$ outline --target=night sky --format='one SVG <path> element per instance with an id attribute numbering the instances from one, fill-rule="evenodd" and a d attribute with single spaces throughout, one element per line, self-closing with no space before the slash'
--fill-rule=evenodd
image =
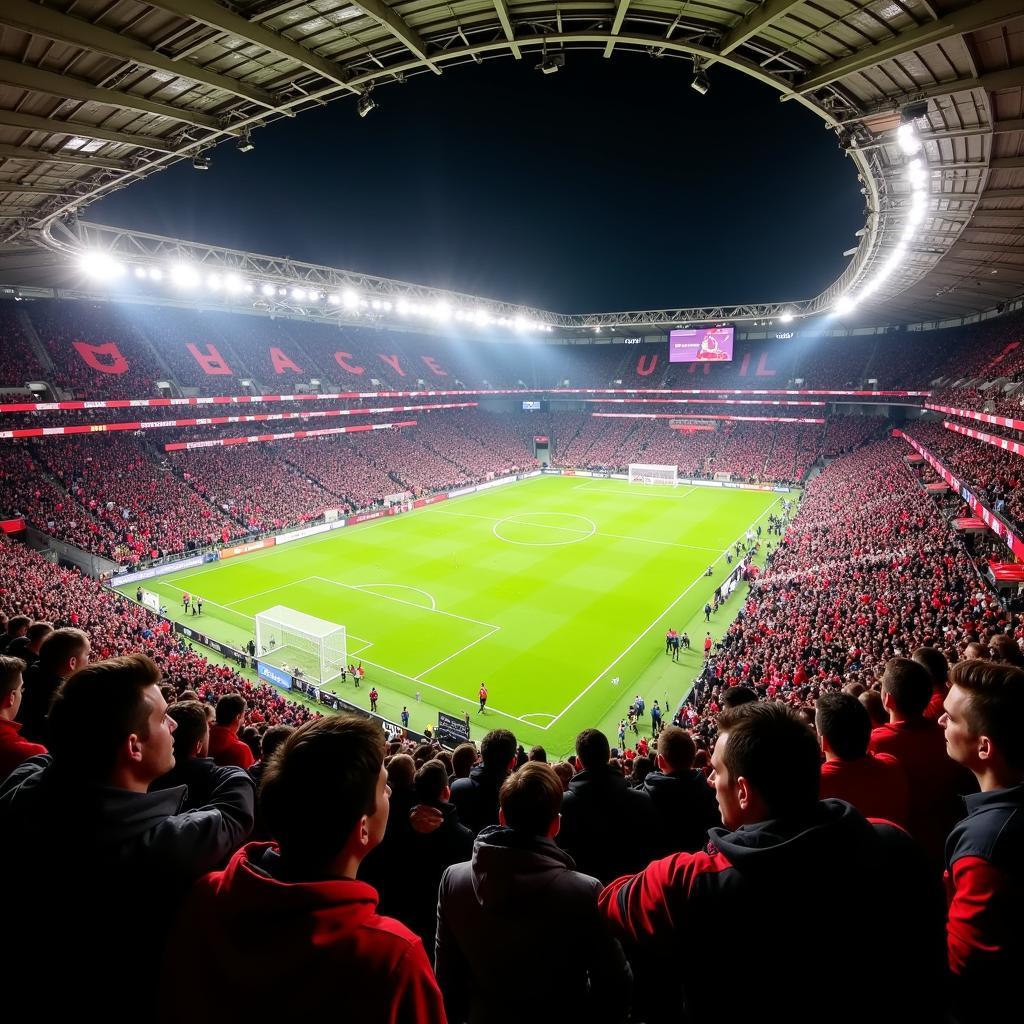
<path id="1" fill-rule="evenodd" d="M 256 150 L 242 155 L 229 143 L 210 151 L 212 169 L 202 174 L 184 162 L 88 208 L 89 220 L 342 267 L 568 312 L 808 298 L 839 276 L 864 218 L 856 171 L 819 119 L 795 103 L 780 103 L 775 91 L 725 67 L 710 68 L 711 92 L 702 97 L 690 88 L 691 65 L 678 59 L 568 52 L 566 67 L 553 76 L 538 73 L 536 55 L 457 68 L 376 89 L 377 109 L 361 120 L 348 99 L 255 132 Z"/>

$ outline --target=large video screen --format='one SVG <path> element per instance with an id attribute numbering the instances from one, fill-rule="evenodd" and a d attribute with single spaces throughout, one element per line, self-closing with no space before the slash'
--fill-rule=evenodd
<path id="1" fill-rule="evenodd" d="M 670 362 L 693 362 L 730 361 L 733 357 L 734 327 L 717 327 L 712 328 L 672 330 L 670 334 Z"/>

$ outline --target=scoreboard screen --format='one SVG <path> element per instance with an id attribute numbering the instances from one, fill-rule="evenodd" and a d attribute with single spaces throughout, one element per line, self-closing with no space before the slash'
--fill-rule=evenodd
<path id="1" fill-rule="evenodd" d="M 669 362 L 692 362 L 731 361 L 733 357 L 734 327 L 718 327 L 714 328 L 671 330 L 669 342 L 670 347 Z"/>

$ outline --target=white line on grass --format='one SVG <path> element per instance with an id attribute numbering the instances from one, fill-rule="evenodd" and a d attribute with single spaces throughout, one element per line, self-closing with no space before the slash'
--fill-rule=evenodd
<path id="1" fill-rule="evenodd" d="M 472 641 L 453 653 L 426 669 L 417 674 L 416 679 L 421 680 L 423 676 L 427 675 L 442 665 L 460 655 L 470 648 L 481 642 L 490 638 L 494 633 L 499 631 L 501 627 L 496 626 L 488 633 Z"/>
<path id="2" fill-rule="evenodd" d="M 387 583 L 368 583 L 370 584 L 352 585 L 353 589 L 362 590 L 372 592 L 381 588 L 394 588 L 412 591 L 420 594 L 424 596 L 430 601 L 431 605 L 430 610 L 437 610 L 437 603 L 435 598 L 428 592 L 419 588 L 406 585 Z"/>
<path id="3" fill-rule="evenodd" d="M 703 572 L 662 611 L 605 669 L 560 712 L 554 716 L 548 725 L 538 727 L 546 730 L 558 722 L 568 711 L 600 681 L 678 604 L 705 576 Z M 768 514 L 782 499 L 781 495 L 753 521 L 748 528 L 752 527 Z M 718 556 L 711 565 L 713 565 L 722 559 L 733 546 L 729 544 Z"/>

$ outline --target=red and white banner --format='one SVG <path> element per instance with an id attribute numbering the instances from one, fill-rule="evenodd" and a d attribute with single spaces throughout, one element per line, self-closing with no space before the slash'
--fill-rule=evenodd
<path id="1" fill-rule="evenodd" d="M 19 533 L 25 530 L 26 526 L 25 520 L 21 517 L 4 520 L 0 520 L 0 532 L 10 534 Z"/>
<path id="2" fill-rule="evenodd" d="M 928 463 L 963 499 L 967 503 L 974 515 L 981 519 L 989 529 L 1004 541 L 1016 557 L 1024 560 L 1024 542 L 1012 530 L 975 496 L 967 484 L 951 473 L 932 453 L 903 431 L 894 430 L 893 435 L 903 437 Z"/>
<path id="3" fill-rule="evenodd" d="M 946 414 L 972 419 L 994 425 L 1002 426 L 1024 431 L 1024 420 L 955 407 L 949 407 L 925 402 L 925 408 L 935 411 L 940 411 Z"/>
<path id="4" fill-rule="evenodd" d="M 825 424 L 824 418 L 774 417 L 742 416 L 707 414 L 691 414 L 689 418 L 701 420 L 798 423 Z M 688 418 L 688 414 L 672 413 L 613 413 L 595 412 L 590 415 L 594 417 L 616 418 L 671 419 L 676 420 Z"/>
<path id="5" fill-rule="evenodd" d="M 416 411 L 430 411 L 478 407 L 478 402 L 465 402 L 333 410 L 304 410 L 300 412 L 290 412 L 154 421 L 137 421 L 102 424 L 93 423 L 74 426 L 29 428 L 8 430 L 0 430 L 0 439 L 17 439 L 33 437 L 84 434 L 215 425 L 238 423 L 312 419 L 330 417 L 364 416 L 377 414 Z"/>
<path id="6" fill-rule="evenodd" d="M 818 400 L 783 400 L 761 399 L 726 399 L 709 397 L 709 398 L 589 398 L 581 400 L 588 403 L 613 404 L 709 404 L 734 405 L 796 406 L 816 406 L 823 407 L 828 403 Z"/>
<path id="7" fill-rule="evenodd" d="M 273 546 L 276 544 L 276 537 L 268 537 L 261 540 L 242 544 L 231 547 L 222 548 L 219 553 L 220 559 L 235 557 Z"/>
<path id="8" fill-rule="evenodd" d="M 96 409 L 151 408 L 185 406 L 226 405 L 337 400 L 383 399 L 480 395 L 691 395 L 769 395 L 847 397 L 853 398 L 928 397 L 931 391 L 890 390 L 885 391 L 804 389 L 725 389 L 719 388 L 675 389 L 621 388 L 560 388 L 542 389 L 515 388 L 511 389 L 472 389 L 342 392 L 321 394 L 242 395 L 202 397 L 153 398 L 0 404 L 0 413 L 12 413 L 42 411 L 68 411 Z"/>
<path id="9" fill-rule="evenodd" d="M 164 446 L 164 450 L 168 452 L 253 443 L 261 443 L 282 440 L 299 439 L 338 434 L 395 429 L 416 426 L 417 420 L 392 423 L 359 425 L 350 427 L 332 428 L 308 431 L 301 431 L 245 436 L 198 441 L 169 443 Z"/>
<path id="10" fill-rule="evenodd" d="M 1019 456 L 1024 456 L 1024 444 L 1007 438 L 971 428 L 951 421 L 944 421 L 943 426 L 951 431 L 968 436 L 1003 450 L 1012 452 Z"/>
<path id="11" fill-rule="evenodd" d="M 447 500 L 449 497 L 448 493 L 442 493 L 413 500 L 413 508 L 417 509 Z"/>

